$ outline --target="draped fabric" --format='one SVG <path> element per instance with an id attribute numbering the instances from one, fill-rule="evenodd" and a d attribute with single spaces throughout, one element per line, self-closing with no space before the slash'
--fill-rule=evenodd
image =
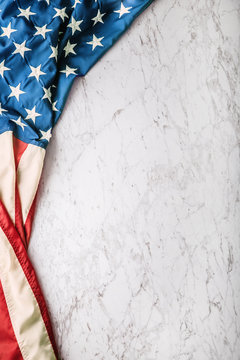
<path id="1" fill-rule="evenodd" d="M 136 17 L 150 4 L 152 0 L 42 0 L 0 0 L 0 360 L 34 359 L 38 360 L 57 359 L 58 354 L 48 311 L 36 274 L 27 253 L 34 215 L 37 191 L 42 170 L 47 146 L 51 138 L 53 129 L 61 114 L 69 92 L 75 78 L 86 74 L 97 61 L 117 40 L 125 32 Z"/>

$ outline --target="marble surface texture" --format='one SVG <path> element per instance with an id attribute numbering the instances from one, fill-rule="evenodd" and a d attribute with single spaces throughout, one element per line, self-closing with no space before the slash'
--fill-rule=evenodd
<path id="1" fill-rule="evenodd" d="M 240 0 L 156 0 L 84 78 L 75 80 L 63 113 L 49 145 L 40 187 L 38 204 L 29 253 L 40 280 L 51 315 L 62 360 L 240 360 L 240 354 L 240 138 Z"/>

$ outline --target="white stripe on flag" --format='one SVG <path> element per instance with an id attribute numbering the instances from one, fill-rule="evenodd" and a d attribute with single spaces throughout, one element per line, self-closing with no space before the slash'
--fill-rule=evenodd
<path id="1" fill-rule="evenodd" d="M 42 173 L 43 163 L 46 151 L 42 148 L 34 145 L 29 144 L 27 148 L 24 152 L 20 160 L 17 171 L 17 180 L 20 200 L 22 208 L 23 222 L 24 224 L 27 217 L 35 196 L 38 187 L 41 174 Z"/>
<path id="2" fill-rule="evenodd" d="M 0 197 L 9 214 L 9 215 L 14 224 L 15 222 L 15 180 L 16 178 L 15 163 L 13 147 L 13 136 L 12 131 L 8 131 L 1 134 L 0 137 Z"/>
<path id="3" fill-rule="evenodd" d="M 11 321 L 18 344 L 23 356 L 24 360 L 56 360 L 54 352 L 43 320 L 38 303 L 26 278 L 23 270 L 12 247 L 2 229 L 0 229 L 0 276 L 5 297 L 8 308 Z"/>

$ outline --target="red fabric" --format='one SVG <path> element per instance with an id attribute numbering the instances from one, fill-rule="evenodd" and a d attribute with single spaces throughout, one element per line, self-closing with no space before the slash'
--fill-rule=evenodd
<path id="1" fill-rule="evenodd" d="M 16 178 L 15 195 L 15 226 L 26 249 L 27 249 L 27 245 L 24 227 L 23 222 L 21 207 L 20 199 L 17 184 L 17 180 Z M 24 152 L 28 146 L 29 145 L 25 143 L 18 139 L 13 136 L 13 146 L 15 162 L 16 172 L 21 158 Z"/>
<path id="2" fill-rule="evenodd" d="M 22 242 L 26 249 L 27 249 L 28 245 L 26 239 L 25 229 L 24 228 L 22 215 L 20 198 L 19 195 L 17 184 L 17 182 L 16 181 L 15 190 L 15 226 L 18 233 L 22 241 Z"/>
<path id="3" fill-rule="evenodd" d="M 37 301 L 51 342 L 56 356 L 58 358 L 57 350 L 49 316 L 45 301 L 33 267 L 28 257 L 27 252 L 35 210 L 36 202 L 36 195 L 31 207 L 24 227 L 20 199 L 16 178 L 15 195 L 15 226 L 7 213 L 7 211 L 0 199 L 0 225 L 8 239 L 17 257 Z M 23 360 L 12 326 L 7 305 L 1 283 L 0 284 L 0 360 Z M 28 145 L 21 141 L 13 137 L 13 146 L 15 162 L 16 172 L 21 158 Z"/>
<path id="4" fill-rule="evenodd" d="M 28 145 L 29 144 L 27 144 L 13 136 L 13 147 L 15 160 L 16 170 L 18 166 L 18 165 L 22 155 L 26 149 Z"/>
<path id="5" fill-rule="evenodd" d="M 7 306 L 2 287 L 1 282 L 0 283 L 0 360 L 23 360 L 23 358 L 16 339 L 12 326 Z"/>
<path id="6" fill-rule="evenodd" d="M 40 286 L 35 272 L 30 260 L 28 257 L 26 249 L 23 244 L 21 239 L 8 214 L 1 200 L 0 201 L 0 225 L 2 229 L 7 237 L 16 255 L 20 264 L 29 283 L 37 301 L 49 336 L 51 342 L 57 358 L 58 358 L 57 349 L 53 333 L 49 315 L 47 308 Z"/>
<path id="7" fill-rule="evenodd" d="M 24 228 L 25 232 L 26 240 L 26 248 L 28 247 L 30 239 L 31 232 L 33 220 L 35 212 L 37 197 L 37 192 L 36 194 L 31 207 L 28 214 L 27 219 L 26 219 Z"/>

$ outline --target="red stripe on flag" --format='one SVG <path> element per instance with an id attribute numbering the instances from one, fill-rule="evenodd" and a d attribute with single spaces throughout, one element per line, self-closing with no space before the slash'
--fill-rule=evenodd
<path id="1" fill-rule="evenodd" d="M 18 165 L 22 155 L 26 149 L 28 145 L 28 144 L 18 139 L 14 136 L 13 137 L 13 145 L 15 161 L 16 168 L 17 170 Z"/>
<path id="2" fill-rule="evenodd" d="M 27 250 L 27 246 L 25 232 L 23 222 L 21 204 L 18 190 L 17 181 L 17 173 L 16 176 L 15 197 L 15 226 L 24 245 Z M 27 144 L 13 136 L 13 148 L 15 161 L 16 173 L 17 171 L 18 165 L 22 156 L 24 152 L 27 148 L 28 144 Z"/>
<path id="3" fill-rule="evenodd" d="M 0 201 L 0 225 L 5 234 L 9 241 L 15 253 L 27 279 L 35 297 L 39 305 L 40 311 L 48 333 L 51 342 L 57 359 L 58 358 L 57 349 L 50 320 L 50 318 L 40 285 L 37 278 L 36 274 L 30 260 L 28 257 L 27 252 L 21 240 L 21 239 L 12 222 L 1 200 Z"/>
<path id="4" fill-rule="evenodd" d="M 27 248 L 28 247 L 30 239 L 31 232 L 33 220 L 35 212 L 37 197 L 38 190 L 37 192 L 34 199 L 28 214 L 25 224 L 26 243 Z"/>
<path id="5" fill-rule="evenodd" d="M 15 226 L 22 241 L 22 242 L 26 249 L 27 251 L 28 244 L 26 240 L 25 230 L 24 227 L 23 222 L 21 205 L 18 188 L 17 184 L 17 180 L 16 179 L 15 192 Z"/>
<path id="6" fill-rule="evenodd" d="M 17 340 L 15 336 L 14 331 L 12 327 L 11 321 L 8 310 L 1 283 L 0 281 L 0 359 L 3 360 L 23 360 L 23 358 L 20 350 L 18 344 Z"/>

